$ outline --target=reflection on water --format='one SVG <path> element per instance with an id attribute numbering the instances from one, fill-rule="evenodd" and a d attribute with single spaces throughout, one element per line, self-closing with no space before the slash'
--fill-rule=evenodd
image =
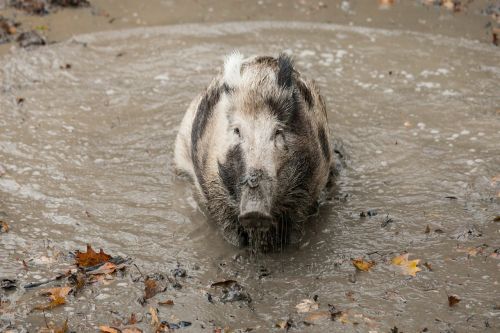
<path id="1" fill-rule="evenodd" d="M 499 328 L 498 295 L 499 261 L 489 255 L 499 246 L 498 225 L 500 179 L 499 54 L 496 48 L 462 40 L 410 33 L 351 28 L 331 25 L 251 23 L 179 26 L 81 36 L 67 42 L 1 59 L 0 137 L 0 165 L 7 171 L 0 179 L 0 218 L 10 224 L 10 232 L 0 235 L 0 276 L 19 279 L 19 285 L 48 278 L 68 267 L 68 253 L 90 244 L 107 252 L 132 258 L 142 273 L 168 272 L 179 264 L 189 271 L 181 290 L 168 289 L 164 297 L 175 300 L 173 308 L 160 308 L 160 316 L 172 322 L 176 318 L 194 323 L 184 331 L 212 330 L 214 326 L 238 328 L 252 327 L 266 333 L 280 319 L 292 318 L 299 331 L 323 332 L 329 330 L 385 332 L 395 326 L 404 331 L 461 329 L 482 332 L 486 325 Z M 329 121 L 335 136 L 343 139 L 349 155 L 346 168 L 339 177 L 336 197 L 321 207 L 319 215 L 309 221 L 308 232 L 299 246 L 255 258 L 225 243 L 198 208 L 190 184 L 174 174 L 172 158 L 176 129 L 190 100 L 212 79 L 224 55 L 236 47 L 244 54 L 277 54 L 284 49 L 294 55 L 298 69 L 319 83 L 329 107 Z M 149 312 L 136 301 L 143 294 L 143 285 L 132 280 L 139 272 L 131 266 L 128 274 L 101 285 L 90 286 L 47 315 L 56 322 L 70 316 L 70 330 L 90 331 L 121 316 Z M 40 298 L 36 291 L 19 288 L 13 292 L 0 291 L 12 304 L 0 308 L 1 324 L 32 330 L 45 326 L 42 313 L 28 311 Z M 319 321 L 307 327 L 294 305 L 317 294 L 321 310 L 330 304 L 348 313 L 348 323 Z M 230 278 L 238 281 L 252 297 L 252 304 L 208 302 L 206 293 L 211 282 Z M 414 278 L 398 274 L 389 263 L 391 258 L 405 251 L 431 265 Z M 378 262 L 370 272 L 356 272 L 350 259 L 360 257 Z M 456 250 L 486 244 L 484 251 L 474 256 Z M 463 301 L 449 309 L 447 297 L 456 293 Z M 359 217 L 370 208 L 376 216 Z M 138 325 L 149 330 L 149 319 Z M 154 306 L 161 296 L 149 301 Z"/>

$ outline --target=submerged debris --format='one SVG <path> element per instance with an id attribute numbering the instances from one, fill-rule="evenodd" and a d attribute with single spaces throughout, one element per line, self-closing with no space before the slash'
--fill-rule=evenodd
<path id="1" fill-rule="evenodd" d="M 0 288 L 6 290 L 12 290 L 16 288 L 17 288 L 17 281 L 13 279 L 9 279 L 5 278 L 0 280 Z"/>
<path id="2" fill-rule="evenodd" d="M 34 31 L 27 31 L 29 32 L 24 32 L 19 35 L 16 39 L 20 46 L 25 48 L 35 46 L 39 46 L 46 45 L 46 43 L 45 39 L 36 32 Z"/>
<path id="3" fill-rule="evenodd" d="M 450 307 L 452 307 L 459 303 L 461 300 L 458 296 L 454 295 L 449 295 L 448 298 L 448 303 Z"/>
<path id="4" fill-rule="evenodd" d="M 17 33 L 17 29 L 20 25 L 20 23 L 2 16 L 1 14 L 0 17 L 0 44 L 7 43 L 11 41 L 13 36 Z"/>
<path id="5" fill-rule="evenodd" d="M 17 9 L 22 10 L 32 15 L 46 15 L 59 7 L 70 7 L 74 8 L 81 7 L 87 7 L 91 4 L 86 0 L 10 0 L 9 5 Z"/>
<path id="6" fill-rule="evenodd" d="M 249 303 L 251 302 L 251 297 L 237 281 L 233 280 L 227 280 L 223 281 L 217 282 L 211 285 L 212 288 L 222 288 L 222 294 L 219 298 L 220 301 L 224 303 L 229 302 L 241 301 L 245 301 Z"/>

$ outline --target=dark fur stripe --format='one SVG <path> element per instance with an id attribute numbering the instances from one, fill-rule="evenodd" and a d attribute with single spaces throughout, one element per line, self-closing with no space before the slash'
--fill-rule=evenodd
<path id="1" fill-rule="evenodd" d="M 283 53 L 278 56 L 278 65 L 277 82 L 280 87 L 287 89 L 291 87 L 293 83 L 293 71 L 294 73 L 293 63 L 290 57 Z"/>
<path id="2" fill-rule="evenodd" d="M 310 90 L 302 80 L 298 79 L 297 82 L 297 86 L 300 93 L 303 97 L 309 109 L 312 109 L 314 105 L 314 102 L 313 97 Z"/>
<path id="3" fill-rule="evenodd" d="M 318 135 L 322 151 L 323 155 L 327 161 L 328 160 L 330 159 L 330 148 L 328 143 L 327 138 L 325 131 L 326 130 L 322 127 L 320 127 L 318 131 Z"/>
<path id="4" fill-rule="evenodd" d="M 218 163 L 218 167 L 219 175 L 224 185 L 228 191 L 231 197 L 235 200 L 239 199 L 240 193 L 240 182 L 245 172 L 245 164 L 241 147 L 238 145 L 228 151 L 226 156 L 226 160 L 224 164 Z"/>
<path id="5" fill-rule="evenodd" d="M 220 98 L 222 88 L 219 86 L 208 90 L 202 98 L 199 105 L 192 125 L 191 138 L 191 155 L 195 172 L 200 184 L 204 184 L 202 175 L 203 161 L 200 161 L 198 157 L 198 150 L 199 142 L 203 136 L 207 125 L 213 113 L 214 108 Z"/>

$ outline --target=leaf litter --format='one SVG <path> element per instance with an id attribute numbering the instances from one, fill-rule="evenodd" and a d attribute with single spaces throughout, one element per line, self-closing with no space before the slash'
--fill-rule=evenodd
<path id="1" fill-rule="evenodd" d="M 420 262 L 420 259 L 409 260 L 409 253 L 405 253 L 398 256 L 394 257 L 391 261 L 392 264 L 401 268 L 401 272 L 406 275 L 410 275 L 415 277 L 417 272 L 421 271 L 421 267 L 420 269 L 418 266 Z"/>

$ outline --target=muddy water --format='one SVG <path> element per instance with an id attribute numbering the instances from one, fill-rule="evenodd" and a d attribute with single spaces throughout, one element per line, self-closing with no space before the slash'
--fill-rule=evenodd
<path id="1" fill-rule="evenodd" d="M 258 332 L 272 331 L 278 319 L 292 318 L 295 331 L 388 332 L 394 325 L 407 333 L 421 330 L 470 332 L 499 329 L 499 261 L 489 254 L 499 247 L 499 224 L 493 220 L 500 210 L 500 183 L 493 178 L 500 174 L 500 97 L 498 93 L 500 55 L 496 48 L 465 40 L 414 33 L 307 24 L 252 23 L 178 26 L 78 36 L 67 42 L 1 59 L 0 138 L 0 164 L 7 172 L 0 179 L 0 218 L 10 224 L 10 232 L 0 235 L 0 277 L 17 278 L 19 287 L 14 292 L 1 292 L 12 302 L 0 313 L 1 325 L 34 331 L 46 324 L 42 313 L 29 311 L 44 300 L 36 290 L 23 290 L 23 284 L 51 278 L 68 267 L 70 252 L 90 244 L 109 253 L 133 258 L 135 265 L 112 280 L 85 288 L 78 295 L 69 297 L 66 305 L 46 312 L 46 320 L 58 323 L 69 317 L 70 329 L 79 332 L 95 331 L 99 325 L 110 324 L 135 312 L 145 316 L 138 326 L 150 331 L 147 309 L 136 301 L 143 293 L 143 283 L 133 281 L 138 275 L 156 272 L 168 273 L 179 264 L 189 272 L 180 290 L 169 289 L 148 302 L 153 306 L 166 297 L 175 301 L 173 308 L 160 307 L 160 318 L 170 321 L 186 320 L 194 323 L 184 332 L 213 331 L 214 327 L 251 328 Z M 308 223 L 308 231 L 299 246 L 256 257 L 225 243 L 197 206 L 189 182 L 175 175 L 171 156 L 177 127 L 190 100 L 209 82 L 224 55 L 236 47 L 245 54 L 276 54 L 283 49 L 293 54 L 300 70 L 318 81 L 329 107 L 329 121 L 334 134 L 343 140 L 348 157 L 333 196 Z M 308 327 L 294 307 L 298 302 L 317 295 L 321 310 L 327 310 L 330 303 L 346 314 L 343 321 L 318 320 Z M 218 303 L 217 292 L 208 287 L 212 282 L 231 278 L 239 281 L 252 298 L 252 302 Z M 406 276 L 390 265 L 390 259 L 406 251 L 433 269 L 423 268 L 415 277 Z M 364 258 L 378 263 L 370 272 L 356 272 L 350 258 Z M 487 244 L 482 253 L 472 256 L 459 249 Z M 449 309 L 447 296 L 455 293 L 462 301 Z M 374 209 L 376 216 L 361 218 L 360 212 Z M 207 291 L 214 295 L 215 303 L 207 301 Z"/>

